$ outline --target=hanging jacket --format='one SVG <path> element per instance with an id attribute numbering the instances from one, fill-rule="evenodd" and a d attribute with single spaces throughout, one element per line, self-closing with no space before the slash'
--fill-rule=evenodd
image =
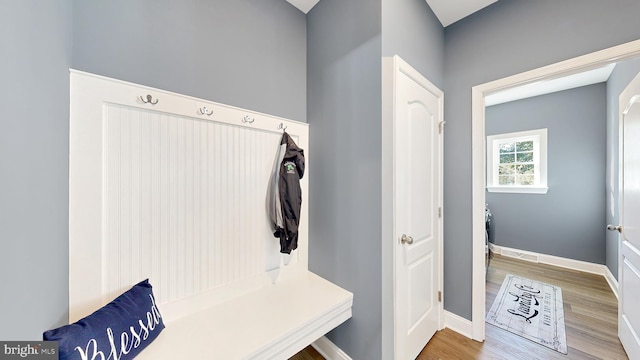
<path id="1" fill-rule="evenodd" d="M 298 147 L 288 133 L 284 132 L 277 151 L 267 193 L 267 208 L 271 221 L 271 225 L 274 232 L 274 236 L 280 239 L 280 252 L 288 254 L 297 248 L 300 213 L 302 200 L 300 184 L 299 180 L 303 177 L 305 165 L 304 150 Z"/>

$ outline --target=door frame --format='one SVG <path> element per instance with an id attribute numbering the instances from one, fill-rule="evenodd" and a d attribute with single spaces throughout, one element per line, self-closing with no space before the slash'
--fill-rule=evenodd
<path id="1" fill-rule="evenodd" d="M 395 212 L 394 185 L 393 175 L 394 169 L 394 149 L 395 127 L 394 121 L 395 81 L 395 74 L 401 72 L 410 77 L 437 97 L 440 117 L 439 122 L 444 121 L 444 93 L 436 86 L 399 56 L 382 57 L 382 106 L 381 147 L 382 153 L 381 166 L 382 208 L 381 215 L 382 245 L 381 249 L 382 269 L 382 359 L 395 359 L 397 338 L 395 332 L 395 315 L 396 311 L 395 300 L 395 264 L 396 255 L 395 222 L 393 216 Z M 438 218 L 440 230 L 438 236 L 438 272 L 436 280 L 439 291 L 443 291 L 443 223 L 444 215 Z M 444 128 L 440 137 L 438 168 L 440 172 L 438 195 L 439 206 L 443 207 L 443 150 Z M 444 300 L 437 303 L 438 319 L 438 331 L 444 327 Z"/>
<path id="2" fill-rule="evenodd" d="M 486 299 L 485 244 L 485 195 L 486 177 L 485 152 L 486 148 L 485 139 L 485 97 L 500 91 L 540 81 L 553 79 L 593 69 L 640 55 L 640 39 L 630 42 L 528 71 L 472 87 L 472 117 L 471 121 L 472 133 L 472 277 L 472 305 L 471 338 L 478 341 L 485 341 L 485 303 Z"/>
<path id="3" fill-rule="evenodd" d="M 618 135 L 620 139 L 618 152 L 621 154 L 618 158 L 619 162 L 619 188 L 622 194 L 624 191 L 624 163 L 625 159 L 624 152 L 624 131 L 625 121 L 622 119 L 629 113 L 631 105 L 640 103 L 640 74 L 639 72 L 629 82 L 625 87 L 619 97 L 618 119 L 619 121 Z M 638 348 L 636 340 L 633 335 L 623 329 L 624 320 L 622 311 L 624 295 L 624 289 L 620 289 L 618 300 L 619 305 L 618 310 L 618 335 L 621 342 L 626 341 L 626 347 L 624 342 L 623 347 L 630 359 L 638 356 Z M 626 225 L 624 221 L 624 206 L 620 207 L 620 221 L 619 223 L 622 227 L 622 233 L 619 233 L 618 273 L 619 283 L 624 283 L 623 269 L 624 263 L 623 252 L 625 252 L 625 246 L 634 246 L 624 244 L 624 229 Z M 632 255 L 635 259 L 637 262 L 637 256 Z M 621 198 L 621 202 L 624 202 L 624 198 Z"/>

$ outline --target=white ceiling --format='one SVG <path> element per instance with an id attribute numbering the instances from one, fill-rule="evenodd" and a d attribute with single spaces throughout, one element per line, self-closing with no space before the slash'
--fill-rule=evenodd
<path id="1" fill-rule="evenodd" d="M 287 0 L 288 2 L 297 8 L 301 11 L 306 14 L 307 13 L 320 1 L 318 0 Z"/>
<path id="2" fill-rule="evenodd" d="M 489 106 L 541 95 L 584 86 L 603 82 L 607 81 L 616 64 L 613 63 L 600 68 L 554 79 L 540 81 L 509 89 L 495 93 L 485 97 L 485 106 Z"/>
<path id="3" fill-rule="evenodd" d="M 478 11 L 491 4 L 499 0 L 426 0 L 430 7 L 442 24 L 445 27 L 473 13 Z"/>
<path id="4" fill-rule="evenodd" d="M 499 0 L 425 0 L 442 24 L 445 27 L 481 9 Z M 318 0 L 286 0 L 291 4 L 306 14 L 320 1 Z M 350 0 L 342 0 L 346 2 Z"/>

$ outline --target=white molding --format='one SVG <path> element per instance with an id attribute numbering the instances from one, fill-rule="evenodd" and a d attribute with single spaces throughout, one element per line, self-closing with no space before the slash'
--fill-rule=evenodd
<path id="1" fill-rule="evenodd" d="M 471 321 L 457 315 L 451 312 L 445 311 L 445 327 L 450 329 L 468 338 L 473 339 L 473 325 Z"/>
<path id="2" fill-rule="evenodd" d="M 485 190 L 485 96 L 506 89 L 535 82 L 535 81 L 546 80 L 577 73 L 640 55 L 640 40 L 635 40 L 627 43 L 539 68 L 472 87 L 472 117 L 471 122 L 472 132 L 472 252 L 472 310 L 473 338 L 477 340 L 484 340 L 485 330 L 484 316 L 486 296 L 485 271 L 485 224 L 484 220 Z"/>
<path id="3" fill-rule="evenodd" d="M 311 344 L 325 359 L 330 360 L 353 360 L 350 356 L 341 349 L 327 338 L 323 336 Z"/>
<path id="4" fill-rule="evenodd" d="M 619 298 L 618 288 L 619 284 L 617 280 L 612 273 L 609 268 L 605 266 L 605 272 L 604 276 L 612 291 L 616 297 L 618 300 Z"/>
<path id="5" fill-rule="evenodd" d="M 617 281 L 606 265 L 577 260 L 539 253 L 490 244 L 491 251 L 502 256 L 510 257 L 532 262 L 546 264 L 567 269 L 579 271 L 603 276 L 609 285 L 615 296 L 618 297 L 618 283 Z"/>
<path id="6" fill-rule="evenodd" d="M 401 346 L 396 333 L 398 307 L 395 303 L 397 294 L 396 272 L 398 252 L 396 244 L 394 240 L 396 232 L 395 214 L 396 210 L 395 199 L 396 187 L 394 175 L 396 173 L 395 154 L 396 143 L 395 106 L 398 74 L 403 74 L 424 88 L 438 98 L 439 122 L 443 121 L 444 107 L 444 93 L 426 78 L 396 54 L 394 57 L 382 57 L 382 178 L 382 232 L 382 263 L 383 272 L 382 281 L 382 358 L 389 358 L 397 357 L 397 351 Z M 442 291 L 444 282 L 443 277 L 444 269 L 443 217 L 439 217 L 438 222 L 438 265 L 436 278 L 438 290 Z M 440 174 L 438 181 L 438 206 L 443 208 L 443 144 L 444 130 L 439 136 L 439 151 L 438 167 Z M 438 302 L 438 329 L 442 329 L 444 325 L 444 303 Z"/>
<path id="7" fill-rule="evenodd" d="M 516 186 L 512 187 L 504 186 L 488 186 L 487 191 L 494 193 L 511 193 L 534 194 L 546 194 L 549 188 L 545 186 L 544 187 L 528 186 Z"/>

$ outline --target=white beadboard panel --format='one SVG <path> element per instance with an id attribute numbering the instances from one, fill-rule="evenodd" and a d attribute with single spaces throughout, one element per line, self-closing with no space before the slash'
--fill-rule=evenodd
<path id="1" fill-rule="evenodd" d="M 283 123 L 292 137 L 305 151 L 308 147 L 308 126 L 302 123 L 94 75 L 71 71 L 70 173 L 70 322 L 90 313 L 139 281 L 149 277 L 158 301 L 170 317 L 193 311 L 193 307 L 204 307 L 239 293 L 245 293 L 265 282 L 275 282 L 307 268 L 308 255 L 307 194 L 307 173 L 302 180 L 303 200 L 299 248 L 291 255 L 279 254 L 279 240 L 273 236 L 266 211 L 266 191 L 276 152 L 282 133 L 278 126 Z M 138 98 L 149 94 L 159 101 L 156 105 L 146 104 Z M 212 115 L 201 114 L 203 105 L 213 111 Z M 224 288 L 226 293 L 216 293 L 216 289 Z"/>
<path id="2" fill-rule="evenodd" d="M 104 260 L 107 292 L 116 295 L 124 288 L 146 277 L 160 280 L 158 299 L 160 303 L 170 302 L 253 276 L 277 266 L 280 260 L 278 241 L 271 233 L 265 210 L 265 196 L 273 162 L 272 154 L 280 140 L 281 134 L 118 105 L 107 103 L 104 107 L 105 144 L 105 213 Z"/>

